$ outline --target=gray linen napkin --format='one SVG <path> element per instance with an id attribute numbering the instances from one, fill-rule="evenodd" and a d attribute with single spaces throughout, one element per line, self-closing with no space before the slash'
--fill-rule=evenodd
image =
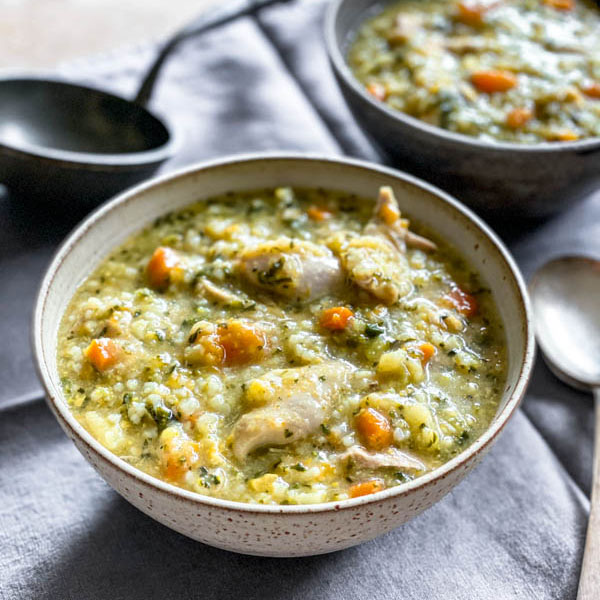
<path id="1" fill-rule="evenodd" d="M 66 232 L 66 224 L 33 216 L 32 212 L 5 199 L 0 200 L 0 271 L 6 284 L 0 287 L 0 457 L 0 598 L 149 599 L 214 598 L 445 598 L 449 599 L 574 598 L 589 506 L 591 455 L 591 405 L 587 396 L 560 385 L 539 363 L 527 400 L 482 465 L 440 503 L 405 526 L 362 546 L 330 555 L 301 559 L 267 559 L 235 555 L 196 543 L 152 521 L 125 502 L 100 479 L 68 441 L 41 400 L 28 348 L 29 315 L 37 283 L 55 245 Z M 165 169 L 228 153 L 258 150 L 295 149 L 378 158 L 349 116 L 326 65 L 320 30 L 325 1 L 306 0 L 267 10 L 258 20 L 246 18 L 184 45 L 168 64 L 154 99 L 154 109 L 167 114 L 186 135 L 183 151 Z M 600 197 L 596 195 L 567 213 L 528 232 L 506 227 L 501 230 L 526 274 L 552 255 L 578 251 L 600 254 Z M 155 49 L 141 48 L 70 65 L 63 74 L 129 95 Z"/>

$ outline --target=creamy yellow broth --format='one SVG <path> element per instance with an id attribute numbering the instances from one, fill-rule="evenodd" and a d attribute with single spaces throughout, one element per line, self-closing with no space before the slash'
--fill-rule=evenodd
<path id="1" fill-rule="evenodd" d="M 404 0 L 393 4 L 361 26 L 349 52 L 348 61 L 356 77 L 374 97 L 393 108 L 445 129 L 486 140 L 525 143 L 572 141 L 600 135 L 600 11 L 592 0 Z"/>
<path id="2" fill-rule="evenodd" d="M 146 473 L 197 493 L 238 501 L 273 504 L 317 503 L 364 495 L 411 480 L 443 464 L 473 442 L 493 419 L 503 390 L 506 368 L 503 331 L 490 291 L 455 251 L 432 233 L 411 225 L 401 216 L 392 189 L 382 188 L 373 200 L 324 190 L 281 188 L 221 196 L 166 215 L 111 252 L 77 290 L 63 316 L 58 339 L 58 365 L 65 396 L 74 416 L 107 449 Z"/>

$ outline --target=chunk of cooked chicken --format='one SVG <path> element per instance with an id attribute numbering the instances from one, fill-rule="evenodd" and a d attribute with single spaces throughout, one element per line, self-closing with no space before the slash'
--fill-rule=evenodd
<path id="1" fill-rule="evenodd" d="M 418 471 L 422 471 L 426 469 L 426 465 L 413 455 L 401 451 L 396 448 L 391 448 L 382 452 L 369 452 L 358 446 L 354 446 L 350 448 L 339 457 L 340 461 L 346 461 L 351 460 L 363 467 L 374 469 L 388 467 Z"/>
<path id="2" fill-rule="evenodd" d="M 394 27 L 386 36 L 388 43 L 393 46 L 404 44 L 412 37 L 421 30 L 424 20 L 423 15 L 410 13 L 408 14 L 398 14 L 395 20 Z"/>
<path id="3" fill-rule="evenodd" d="M 352 366 L 340 361 L 334 361 L 312 366 L 273 370 L 247 384 L 246 401 L 259 406 L 240 417 L 233 429 L 232 434 L 234 455 L 240 461 L 259 447 L 292 443 L 317 431 L 342 391 L 350 389 Z"/>
<path id="4" fill-rule="evenodd" d="M 328 248 L 310 242 L 294 240 L 287 238 L 281 238 L 277 240 L 261 243 L 243 252 L 239 258 L 238 267 L 242 275 L 251 283 L 269 292 L 297 301 L 310 301 L 333 292 L 343 283 L 343 278 L 338 260 Z"/>
<path id="5" fill-rule="evenodd" d="M 342 266 L 349 280 L 372 294 L 386 304 L 391 305 L 411 291 L 412 286 L 409 276 L 409 268 L 405 253 L 407 244 L 428 251 L 436 249 L 436 244 L 409 231 L 407 219 L 402 219 L 398 203 L 391 187 L 380 187 L 378 198 L 372 219 L 366 226 L 362 235 L 353 238 L 337 235 L 329 240 L 329 245 L 340 257 Z"/>
<path id="6" fill-rule="evenodd" d="M 365 233 L 372 235 L 378 233 L 382 234 L 392 241 L 397 250 L 404 253 L 407 245 L 413 247 L 426 251 L 433 251 L 437 249 L 436 244 L 430 240 L 414 233 L 409 230 L 409 220 L 401 218 L 401 213 L 398 202 L 392 188 L 388 186 L 382 186 L 379 190 L 378 197 L 374 212 L 373 218 L 365 229 Z"/>
<path id="7" fill-rule="evenodd" d="M 218 286 L 211 281 L 205 278 L 201 278 L 196 286 L 196 291 L 200 294 L 221 305 L 234 308 L 250 308 L 254 303 L 239 292 L 235 293 L 223 287 Z"/>
<path id="8" fill-rule="evenodd" d="M 405 256 L 393 247 L 391 243 L 381 236 L 369 235 L 364 235 L 355 238 L 344 244 L 339 252 L 342 265 L 350 281 L 369 292 L 386 304 L 390 305 L 395 303 L 399 298 L 409 293 L 412 287 L 408 274 L 408 264 Z"/>

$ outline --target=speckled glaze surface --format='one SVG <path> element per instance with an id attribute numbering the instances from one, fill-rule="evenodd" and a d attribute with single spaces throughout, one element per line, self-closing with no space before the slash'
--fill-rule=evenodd
<path id="1" fill-rule="evenodd" d="M 481 460 L 517 407 L 524 394 L 533 363 L 534 348 L 529 305 L 523 280 L 505 248 L 478 218 L 442 192 L 406 174 L 364 162 L 303 155 L 282 154 L 235 157 L 204 164 L 146 183 L 118 196 L 91 215 L 72 232 L 56 254 L 42 282 L 33 318 L 32 340 L 38 371 L 47 393 L 48 403 L 63 429 L 94 468 L 123 497 L 157 521 L 196 540 L 231 551 L 268 556 L 300 556 L 331 552 L 369 540 L 406 522 L 443 497 Z M 404 212 L 435 230 L 454 245 L 482 275 L 497 300 L 506 332 L 509 364 L 507 382 L 496 418 L 476 442 L 441 468 L 409 483 L 365 497 L 334 503 L 300 506 L 264 506 L 238 503 L 206 497 L 177 488 L 134 469 L 100 445 L 71 415 L 61 391 L 56 365 L 56 337 L 61 315 L 77 286 L 111 248 L 160 215 L 195 201 L 227 192 L 281 185 L 322 187 L 370 196 L 382 185 L 394 185 Z"/>
<path id="2" fill-rule="evenodd" d="M 600 138 L 569 142 L 524 145 L 508 143 L 490 143 L 447 131 L 401 113 L 372 98 L 355 79 L 346 63 L 345 56 L 354 32 L 366 18 L 380 11 L 384 5 L 392 1 L 372 0 L 333 0 L 326 17 L 325 34 L 330 63 L 343 95 L 357 122 L 378 147 L 391 156 L 395 165 L 440 186 L 483 214 L 494 218 L 527 217 L 539 218 L 548 216 L 575 203 L 600 185 Z"/>

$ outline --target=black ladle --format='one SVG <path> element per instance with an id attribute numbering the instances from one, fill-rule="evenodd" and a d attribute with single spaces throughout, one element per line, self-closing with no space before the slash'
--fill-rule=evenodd
<path id="1" fill-rule="evenodd" d="M 225 4 L 210 9 L 179 31 L 165 44 L 144 78 L 135 99 L 131 101 L 94 88 L 40 76 L 0 76 L 0 183 L 8 187 L 11 197 L 22 198 L 42 205 L 65 206 L 75 210 L 90 207 L 108 198 L 117 192 L 151 175 L 162 163 L 173 155 L 178 144 L 175 134 L 168 124 L 145 108 L 150 98 L 160 70 L 166 59 L 177 45 L 184 40 L 281 0 L 230 0 Z"/>

